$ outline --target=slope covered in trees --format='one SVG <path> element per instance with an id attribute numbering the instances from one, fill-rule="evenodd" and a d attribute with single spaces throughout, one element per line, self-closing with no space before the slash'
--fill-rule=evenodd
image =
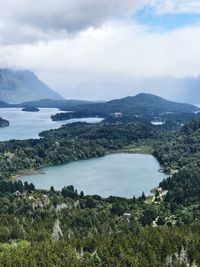
<path id="1" fill-rule="evenodd" d="M 0 186 L 0 266 L 29 266 L 154 266 L 200 266 L 200 257 L 199 253 L 200 245 L 200 170 L 199 159 L 200 119 L 185 125 L 180 132 L 167 132 L 158 130 L 153 126 L 139 122 L 116 125 L 100 123 L 92 125 L 85 123 L 76 123 L 41 133 L 42 138 L 38 140 L 0 142 L 1 177 Z M 101 156 L 106 153 L 139 146 L 148 145 L 166 170 L 172 172 L 179 170 L 160 183 L 160 188 L 156 188 L 152 196 L 147 197 L 143 194 L 138 198 L 127 199 L 112 196 L 105 199 L 98 196 L 84 196 L 84 192 L 79 192 L 71 185 L 67 185 L 60 191 L 55 191 L 52 186 L 48 191 L 35 189 L 34 185 L 18 181 L 12 182 L 7 179 L 25 169 L 36 168 L 43 165 L 65 163 L 73 160 Z"/>
<path id="2" fill-rule="evenodd" d="M 66 163 L 74 160 L 92 158 L 102 156 L 109 152 L 122 149 L 127 145 L 134 143 L 137 144 L 139 140 L 153 139 L 158 134 L 152 128 L 143 124 L 135 123 L 126 124 L 119 127 L 115 125 L 110 125 L 79 123 L 70 124 L 66 125 L 56 130 L 52 130 L 41 133 L 42 138 L 38 140 L 24 140 L 20 141 L 14 140 L 0 143 L 0 158 L 1 162 L 0 169 L 0 179 L 10 178 L 13 175 L 19 174 L 23 170 L 33 168 L 37 168 L 45 165 Z"/>
<path id="3" fill-rule="evenodd" d="M 90 112 L 94 114 L 107 114 L 117 112 L 121 112 L 125 114 L 133 115 L 152 114 L 157 115 L 162 113 L 171 112 L 179 113 L 188 112 L 192 112 L 199 111 L 199 108 L 193 105 L 189 104 L 179 103 L 171 101 L 166 100 L 158 96 L 150 94 L 142 93 L 135 96 L 130 96 L 125 98 L 109 101 L 104 103 L 100 103 L 78 106 L 75 111 L 85 111 Z"/>
<path id="4" fill-rule="evenodd" d="M 58 100 L 52 99 L 40 99 L 42 100 L 30 101 L 21 103 L 16 106 L 19 107 L 29 107 L 46 108 L 57 108 L 64 109 L 69 111 L 75 107 L 75 106 L 92 103 L 93 102 L 81 100 L 72 100 L 62 99 Z"/>
<path id="5" fill-rule="evenodd" d="M 104 199 L 98 196 L 85 196 L 82 191 L 79 195 L 72 185 L 65 188 L 59 193 L 52 188 L 48 191 L 37 191 L 32 184 L 23 184 L 19 181 L 14 183 L 1 181 L 0 194 L 0 266 L 14 266 L 113 266 L 199 266 L 200 262 L 199 251 L 200 237 L 200 225 L 198 216 L 195 222 L 191 216 L 190 221 L 185 219 L 184 209 L 171 213 L 164 202 L 149 202 L 143 197 L 136 199 L 127 199 L 112 197 Z M 155 221 L 154 227 L 150 225 Z"/>

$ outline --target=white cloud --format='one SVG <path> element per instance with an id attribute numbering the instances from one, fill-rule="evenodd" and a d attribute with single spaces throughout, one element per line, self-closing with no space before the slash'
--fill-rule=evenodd
<path id="1" fill-rule="evenodd" d="M 130 94 L 132 87 L 136 80 L 145 78 L 169 76 L 174 77 L 195 76 L 199 74 L 200 66 L 200 39 L 196 37 L 200 35 L 200 27 L 196 26 L 177 29 L 171 32 L 163 33 L 154 33 L 143 27 L 127 22 L 122 23 L 106 23 L 100 28 L 91 28 L 81 32 L 72 38 L 66 38 L 62 40 L 57 40 L 49 42 L 41 42 L 34 45 L 30 44 L 6 46 L 2 46 L 0 50 L 1 65 L 10 67 L 31 69 L 37 73 L 54 87 L 62 91 L 65 96 L 73 97 L 87 93 L 86 97 L 103 98 L 103 95 L 110 97 L 110 90 L 114 91 L 114 87 L 118 88 L 117 95 L 123 95 Z M 102 88 L 102 93 L 98 91 Z"/>
<path id="2" fill-rule="evenodd" d="M 89 27 L 95 27 L 99 26 L 106 21 L 123 18 L 133 14 L 136 10 L 148 2 L 148 0 L 102 0 L 98 1 L 90 0 L 41 0 L 37 2 L 34 0 L 7 0 L 1 4 L 0 15 L 0 43 L 11 43 L 30 42 L 40 40 L 45 40 L 58 38 L 62 38 L 65 33 L 75 33 L 80 31 Z"/>
<path id="3" fill-rule="evenodd" d="M 41 0 L 37 2 L 34 0 L 7 0 L 1 3 L 0 14 L 0 44 L 30 43 L 38 41 L 45 41 L 58 39 L 62 39 L 69 35 L 82 31 L 88 28 L 98 27 L 107 22 L 115 20 L 125 20 L 131 17 L 137 10 L 147 6 L 152 6 L 158 14 L 187 12 L 200 13 L 200 0 L 116 0 L 102 0 L 98 1 L 90 0 Z"/>
<path id="4" fill-rule="evenodd" d="M 158 13 L 189 12 L 200 12 L 199 1 L 173 0 L 103 0 L 99 1 L 89 0 L 40 0 L 36 6 L 35 0 L 7 0 L 2 5 L 0 12 L 0 66 L 27 69 L 32 70 L 53 87 L 59 90 L 67 97 L 77 97 L 98 99 L 103 98 L 119 97 L 129 94 L 134 94 L 133 88 L 141 88 L 141 84 L 146 87 L 149 80 L 155 77 L 181 77 L 198 75 L 200 70 L 200 62 L 199 58 L 200 52 L 200 26 L 190 26 L 174 30 L 170 32 L 152 32 L 149 28 L 139 25 L 128 17 L 136 10 L 147 4 L 154 6 Z M 169 93 L 173 96 L 173 88 Z M 146 82 L 140 83 L 141 79 Z M 153 91 L 158 92 L 159 88 Z"/>
<path id="5" fill-rule="evenodd" d="M 200 12 L 200 1 L 198 0 L 153 0 L 151 4 L 156 9 L 157 13 L 161 14 L 172 13 L 194 13 L 199 14 Z"/>
<path id="6" fill-rule="evenodd" d="M 41 42 L 36 45 L 24 45 L 7 47 L 6 59 L 15 65 L 24 68 L 28 65 L 32 68 L 40 70 L 45 70 L 61 72 L 76 72 L 84 74 L 93 74 L 95 75 L 99 73 L 109 75 L 117 74 L 126 75 L 130 77 L 153 76 L 161 76 L 165 75 L 170 76 L 198 75 L 200 68 L 200 62 L 197 57 L 200 53 L 200 40 L 195 37 L 200 35 L 200 27 L 187 27 L 182 29 L 178 29 L 167 33 L 153 33 L 142 27 L 126 23 L 109 23 L 97 29 L 90 29 L 80 33 L 73 38 L 69 38 L 48 42 Z"/>

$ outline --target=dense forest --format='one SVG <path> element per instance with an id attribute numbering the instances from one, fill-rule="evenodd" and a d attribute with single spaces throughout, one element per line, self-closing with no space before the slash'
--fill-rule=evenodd
<path id="1" fill-rule="evenodd" d="M 58 129 L 42 132 L 40 139 L 24 140 L 20 141 L 14 140 L 0 143 L 0 266 L 140 266 L 200 266 L 200 167 L 199 163 L 200 119 L 185 124 L 179 131 L 166 131 L 144 122 L 101 123 L 97 124 L 77 123 L 65 125 Z M 36 190 L 34 185 L 14 180 L 15 176 L 25 170 L 38 168 L 45 165 L 65 163 L 76 160 L 97 157 L 117 151 L 126 151 L 133 152 L 137 151 L 151 153 L 158 159 L 164 170 L 171 175 L 163 181 L 152 191 L 152 195 L 147 197 L 144 193 L 138 198 L 133 197 L 129 199 L 112 196 L 105 198 L 96 195 L 92 196 L 85 196 L 83 191 L 79 192 L 71 185 L 67 185 L 60 191 L 55 191 L 52 186 L 48 191 Z"/>
<path id="2" fill-rule="evenodd" d="M 79 123 L 75 123 L 70 125 L 66 125 L 56 130 L 51 130 L 40 134 L 43 138 L 39 139 L 25 140 L 20 141 L 14 140 L 0 143 L 0 179 L 7 179 L 14 175 L 20 174 L 22 170 L 33 168 L 37 168 L 46 165 L 66 163 L 74 160 L 92 158 L 102 156 L 108 153 L 122 149 L 126 146 L 140 142 L 148 142 L 148 140 L 153 138 L 158 134 L 151 128 L 140 123 L 134 124 L 135 123 L 126 124 L 121 126 L 96 124 Z"/>
<path id="3" fill-rule="evenodd" d="M 143 195 L 139 198 L 128 199 L 113 197 L 103 199 L 99 196 L 84 196 L 84 192 L 79 193 L 71 186 L 64 187 L 60 192 L 55 191 L 53 187 L 48 191 L 38 191 L 32 184 L 17 182 L 8 182 L 2 181 L 0 199 L 0 266 L 142 266 L 199 266 L 200 262 L 199 248 L 200 244 L 200 223 L 192 218 L 186 220 L 184 210 L 177 211 L 175 215 L 167 209 L 167 205 L 157 194 L 156 199 L 150 201 Z"/>

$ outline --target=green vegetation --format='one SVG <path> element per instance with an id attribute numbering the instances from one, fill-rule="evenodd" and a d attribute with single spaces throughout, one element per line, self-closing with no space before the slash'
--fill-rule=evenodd
<path id="1" fill-rule="evenodd" d="M 199 108 L 193 105 L 173 102 L 169 101 L 157 96 L 149 94 L 142 93 L 135 96 L 110 101 L 103 103 L 99 103 L 77 106 L 75 109 L 75 111 L 89 112 L 95 114 L 107 114 L 107 115 L 111 113 L 120 112 L 127 115 L 133 115 L 131 116 L 138 115 L 140 116 L 145 115 L 159 115 L 163 113 L 191 113 L 199 110 Z"/>
<path id="2" fill-rule="evenodd" d="M 200 153 L 200 118 L 189 123 L 185 124 L 179 132 L 168 134 L 162 134 L 160 139 L 155 150 L 154 154 L 163 166 L 167 168 L 177 169 L 179 170 L 183 168 L 192 168 L 199 167 L 198 161 Z"/>
<path id="3" fill-rule="evenodd" d="M 124 147 L 122 151 L 124 152 L 142 154 L 152 154 L 154 150 L 153 151 L 152 140 L 149 140 L 149 143 L 148 140 L 143 141 L 145 142 L 140 141 L 139 144 L 137 143 L 129 145 Z"/>
<path id="4" fill-rule="evenodd" d="M 65 163 L 76 160 L 98 157 L 105 155 L 105 154 L 121 150 L 128 145 L 133 144 L 138 144 L 143 140 L 144 144 L 148 138 L 148 140 L 156 137 L 157 133 L 151 128 L 140 123 L 135 124 L 131 123 L 120 126 L 112 125 L 79 123 L 75 123 L 70 125 L 66 125 L 56 130 L 52 130 L 41 133 L 42 139 L 36 140 L 26 140 L 18 141 L 14 140 L 0 143 L 0 158 L 1 162 L 0 169 L 0 180 L 7 179 L 21 173 L 22 170 L 33 169 L 48 165 Z"/>
<path id="5" fill-rule="evenodd" d="M 41 133 L 41 139 L 37 140 L 10 141 L 0 143 L 0 170 L 1 174 L 0 185 L 0 266 L 128 266 L 162 266 L 192 266 L 200 266 L 200 167 L 199 163 L 200 119 L 186 124 L 179 132 L 163 131 L 147 123 L 135 122 L 122 123 L 118 125 L 105 123 L 96 124 L 76 123 Z M 67 185 L 60 191 L 55 191 L 52 186 L 48 191 L 35 189 L 34 185 L 17 181 L 8 180 L 21 171 L 31 168 L 37 168 L 44 165 L 64 163 L 75 160 L 100 156 L 117 151 L 128 151 L 134 153 L 153 153 L 162 165 L 165 171 L 179 170 L 171 176 L 160 183 L 159 187 L 154 189 L 152 195 L 148 197 L 143 193 L 139 198 L 126 199 L 113 196 L 105 198 L 96 195 L 92 196 L 85 196 L 83 191 L 79 192 L 71 185 Z"/>
<path id="6" fill-rule="evenodd" d="M 25 102 L 18 105 L 16 106 L 21 107 L 30 107 L 47 108 L 55 108 L 64 109 L 69 111 L 73 109 L 75 106 L 92 103 L 93 102 L 81 100 L 68 100 L 62 99 L 58 100 L 52 99 L 41 99 L 43 100 L 38 100 Z"/>
<path id="7" fill-rule="evenodd" d="M 166 197 L 166 201 L 170 203 L 173 209 L 177 209 L 177 205 L 185 205 L 185 204 L 193 206 L 194 204 L 199 203 L 200 189 L 200 164 L 199 166 L 200 149 L 199 145 L 200 141 L 200 118 L 189 123 L 184 125 L 180 132 L 163 136 L 161 142 L 157 144 L 154 154 L 163 166 L 166 171 L 173 169 L 180 170 L 172 176 L 162 182 L 160 185 L 162 188 L 169 191 Z"/>
<path id="8" fill-rule="evenodd" d="M 39 109 L 35 107 L 26 107 L 22 109 L 22 111 L 29 112 L 39 112 Z"/>
<path id="9" fill-rule="evenodd" d="M 91 112 L 82 112 L 76 111 L 78 112 L 68 112 L 64 113 L 66 112 L 58 113 L 56 114 L 51 116 L 51 119 L 54 121 L 59 121 L 72 119 L 82 118 L 95 117 L 99 117 L 99 115 L 93 114 L 89 113 Z M 106 114 L 101 114 L 104 115 Z"/>
<path id="10" fill-rule="evenodd" d="M 199 108 L 193 105 L 178 103 L 166 100 L 160 97 L 154 95 L 141 93 L 133 97 L 127 97 L 122 99 L 114 100 L 102 103 L 86 103 L 75 105 L 70 107 L 67 103 L 61 107 L 62 110 L 66 110 L 67 112 L 58 113 L 54 115 L 50 118 L 54 121 L 60 121 L 78 118 L 99 117 L 104 118 L 104 123 L 108 125 L 121 125 L 127 123 L 142 123 L 149 124 L 153 121 L 163 122 L 163 125 L 159 125 L 155 127 L 157 130 L 164 131 L 176 131 L 180 130 L 183 124 L 198 118 L 199 116 L 198 112 Z M 74 111 L 69 113 L 69 110 Z"/>
<path id="11" fill-rule="evenodd" d="M 168 266 L 171 262 L 172 266 L 191 266 L 195 264 L 199 267 L 200 261 L 199 252 L 200 238 L 200 225 L 199 221 L 200 217 L 196 217 L 196 223 L 192 217 L 186 220 L 184 210 L 178 210 L 173 213 L 168 210 L 165 202 L 157 199 L 148 203 L 144 194 L 139 198 L 126 199 L 117 197 L 110 197 L 104 200 L 99 196 L 84 196 L 83 192 L 78 193 L 73 186 L 64 187 L 60 192 L 55 191 L 53 187 L 48 191 L 35 190 L 33 184 L 17 182 L 1 182 L 0 190 L 0 266 L 14 266 L 142 266 Z M 200 207 L 196 207 L 197 212 Z"/>
<path id="12" fill-rule="evenodd" d="M 9 121 L 6 120 L 0 117 L 0 128 L 3 127 L 8 127 L 9 125 Z"/>

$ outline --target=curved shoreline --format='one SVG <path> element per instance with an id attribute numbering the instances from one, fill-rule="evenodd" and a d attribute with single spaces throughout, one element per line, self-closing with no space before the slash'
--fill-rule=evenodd
<path id="1" fill-rule="evenodd" d="M 78 161 L 87 160 L 104 157 L 108 155 L 123 153 L 132 154 L 137 154 L 152 155 L 158 162 L 160 164 L 156 157 L 153 155 L 152 151 L 149 150 L 153 148 L 150 148 L 147 153 L 147 150 L 143 151 L 141 150 L 141 146 L 139 146 L 135 148 L 137 149 L 131 149 L 125 148 L 120 150 L 114 151 L 107 151 L 104 156 L 89 158 L 85 159 L 81 159 L 70 161 L 65 163 L 55 164 L 54 163 L 50 164 L 41 165 L 41 166 L 34 169 L 33 168 L 22 170 L 20 170 L 18 174 L 13 175 L 11 178 L 11 180 L 20 180 L 20 178 L 25 176 L 45 174 L 45 172 L 40 170 L 43 168 L 54 166 L 64 165 L 70 163 Z M 158 170 L 158 172 L 163 173 L 167 175 L 172 175 L 172 174 L 177 171 L 175 170 L 171 172 L 170 173 L 165 171 L 165 167 L 164 169 L 162 166 L 161 164 L 160 167 Z"/>
<path id="2" fill-rule="evenodd" d="M 146 196 L 150 196 L 151 189 L 159 186 L 159 183 L 163 181 L 167 176 L 159 172 L 159 163 L 153 155 L 147 154 L 125 153 L 120 151 L 118 154 L 114 153 L 107 154 L 105 157 L 74 161 L 69 164 L 54 165 L 49 168 L 39 169 L 35 171 L 25 172 L 26 175 L 21 175 L 17 177 L 24 182 L 27 181 L 34 184 L 39 189 L 48 189 L 52 184 L 57 190 L 61 190 L 66 185 L 71 184 L 79 190 L 83 190 L 89 195 L 97 194 L 103 197 L 110 195 L 119 196 L 127 198 L 131 198 L 131 191 L 138 196 L 144 191 Z M 104 194 L 104 186 L 97 189 L 96 187 L 97 183 L 112 185 L 113 189 L 108 191 L 108 193 Z M 119 183 L 123 183 L 123 178 L 127 182 L 128 188 L 126 185 L 124 191 L 120 192 L 117 185 Z M 98 168 L 98 166 L 105 166 L 106 171 L 109 164 L 109 172 L 105 171 L 105 175 L 108 179 L 109 183 L 104 181 L 104 170 Z M 119 173 L 121 173 L 121 179 L 116 175 L 115 166 L 113 162 L 118 165 Z M 87 166 L 90 166 L 90 169 L 97 167 L 96 172 L 88 172 Z M 88 180 L 91 180 L 93 186 L 89 191 L 88 187 Z M 143 165 L 143 159 L 147 157 L 148 167 Z M 124 159 L 124 156 L 127 161 L 123 161 L 121 166 L 119 159 Z M 86 178 L 89 174 L 89 177 L 94 175 L 91 179 Z M 123 169 L 126 165 L 128 169 Z M 140 178 L 137 177 L 141 177 L 142 180 L 139 182 Z M 109 156 L 111 156 L 111 162 L 109 157 Z M 125 170 L 121 172 L 120 169 Z M 132 190 L 129 189 L 131 185 Z M 81 164 L 79 165 L 73 165 L 75 164 Z"/>

